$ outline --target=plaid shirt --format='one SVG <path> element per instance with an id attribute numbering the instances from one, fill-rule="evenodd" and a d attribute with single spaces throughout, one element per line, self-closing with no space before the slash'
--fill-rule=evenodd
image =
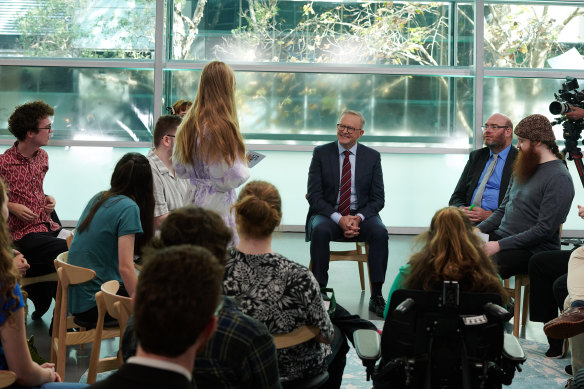
<path id="1" fill-rule="evenodd" d="M 24 221 L 11 214 L 8 219 L 8 224 L 13 241 L 18 241 L 29 233 L 48 232 L 61 228 L 58 224 L 51 220 L 50 216 L 45 210 L 46 201 L 42 183 L 48 170 L 48 154 L 42 149 L 37 150 L 31 158 L 27 158 L 17 150 L 18 140 L 13 146 L 0 156 L 0 175 L 8 186 L 9 191 L 8 195 L 9 201 L 27 206 L 30 210 L 39 216 L 31 221 Z"/>
<path id="2" fill-rule="evenodd" d="M 244 389 L 281 388 L 277 360 L 277 356 L 272 336 L 264 324 L 244 314 L 235 308 L 231 298 L 223 296 L 224 305 L 219 316 L 218 328 L 202 352 L 197 355 L 193 377 L 197 388 L 239 388 Z"/>

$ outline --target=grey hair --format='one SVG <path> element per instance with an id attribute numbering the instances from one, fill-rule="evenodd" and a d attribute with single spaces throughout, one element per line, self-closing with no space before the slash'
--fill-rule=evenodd
<path id="1" fill-rule="evenodd" d="M 365 125 L 365 119 L 363 115 L 358 111 L 354 110 L 344 110 L 340 115 L 338 119 L 339 124 L 341 120 L 344 115 L 349 114 L 357 116 L 360 119 L 361 123 L 361 129 L 363 129 Z"/>

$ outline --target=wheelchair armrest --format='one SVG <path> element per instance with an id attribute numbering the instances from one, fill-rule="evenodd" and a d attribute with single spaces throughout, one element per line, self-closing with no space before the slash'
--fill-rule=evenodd
<path id="1" fill-rule="evenodd" d="M 353 332 L 355 350 L 359 358 L 363 360 L 363 362 L 367 361 L 371 361 L 375 362 L 379 359 L 381 355 L 380 344 L 380 336 L 378 332 L 374 330 L 366 329 L 360 329 Z"/>
<path id="2" fill-rule="evenodd" d="M 525 353 L 524 352 L 516 337 L 510 334 L 506 333 L 504 335 L 503 356 L 514 362 L 522 363 L 526 361 Z"/>
<path id="3" fill-rule="evenodd" d="M 508 311 L 504 308 L 496 304 L 490 302 L 486 304 L 483 307 L 484 312 L 496 318 L 502 322 L 506 322 L 506 321 L 510 320 L 513 315 Z"/>

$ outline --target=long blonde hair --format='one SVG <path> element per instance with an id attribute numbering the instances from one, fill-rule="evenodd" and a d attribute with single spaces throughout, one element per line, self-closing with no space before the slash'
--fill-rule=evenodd
<path id="1" fill-rule="evenodd" d="M 8 320 L 13 310 L 19 303 L 18 299 L 13 290 L 20 277 L 13 261 L 14 254 L 12 248 L 12 243 L 6 221 L 0 211 L 0 303 L 1 301 L 0 313 Z M 0 210 L 6 201 L 7 190 L 7 186 L 0 177 Z M 10 298 L 14 299 L 10 305 L 7 304 Z"/>
<path id="2" fill-rule="evenodd" d="M 458 281 L 462 291 L 475 292 L 491 292 L 500 294 L 504 303 L 508 301 L 508 295 L 504 289 L 497 274 L 495 266 L 482 248 L 483 242 L 473 231 L 471 222 L 462 211 L 454 207 L 448 207 L 438 210 L 431 221 L 430 229 L 418 236 L 417 242 L 422 244 L 421 250 L 411 256 L 409 263 L 411 267 L 410 272 L 405 281 L 405 286 L 412 289 L 437 290 L 444 280 Z"/>
<path id="3" fill-rule="evenodd" d="M 231 68 L 225 63 L 218 61 L 213 61 L 206 65 L 202 72 L 197 94 L 193 104 L 188 111 L 178 129 L 176 136 L 176 146 L 174 152 L 174 158 L 179 162 L 185 164 L 195 164 L 195 160 L 208 163 L 213 163 L 225 161 L 231 164 L 238 158 L 243 159 L 245 155 L 245 145 L 239 129 L 235 100 L 235 77 Z"/>

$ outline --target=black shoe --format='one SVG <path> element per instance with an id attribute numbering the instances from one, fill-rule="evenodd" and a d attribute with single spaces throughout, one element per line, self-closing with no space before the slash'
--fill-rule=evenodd
<path id="1" fill-rule="evenodd" d="M 46 298 L 38 299 L 32 302 L 35 304 L 35 310 L 32 314 L 31 316 L 32 320 L 40 320 L 49 309 L 52 301 L 51 297 L 49 295 L 48 299 Z"/>
<path id="2" fill-rule="evenodd" d="M 572 365 L 570 364 L 571 365 L 566 365 L 565 368 L 565 372 L 569 375 L 573 375 Z"/>
<path id="3" fill-rule="evenodd" d="M 545 352 L 546 357 L 554 359 L 560 359 L 565 357 L 567 353 L 568 345 L 567 340 L 563 339 L 552 339 L 548 337 L 549 349 Z"/>
<path id="4" fill-rule="evenodd" d="M 378 315 L 378 316 L 383 318 L 383 314 L 385 309 L 386 303 L 383 297 L 381 296 L 375 296 L 370 298 L 369 305 L 369 311 L 373 312 Z"/>

